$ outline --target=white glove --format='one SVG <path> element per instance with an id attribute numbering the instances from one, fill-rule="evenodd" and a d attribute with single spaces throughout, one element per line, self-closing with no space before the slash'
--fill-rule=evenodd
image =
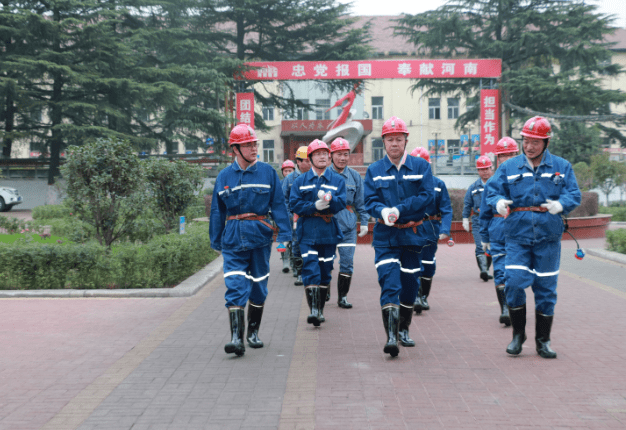
<path id="1" fill-rule="evenodd" d="M 490 243 L 481 242 L 482 248 L 484 252 L 489 251 L 491 249 L 490 244 Z"/>
<path id="2" fill-rule="evenodd" d="M 448 238 L 450 236 L 446 234 L 440 234 L 439 236 L 439 240 L 444 240 Z"/>
<path id="3" fill-rule="evenodd" d="M 331 203 L 323 200 L 318 200 L 315 202 L 315 206 L 318 211 L 321 211 L 329 208 L 330 204 Z"/>
<path id="4" fill-rule="evenodd" d="M 395 214 L 396 216 L 396 220 L 399 219 L 400 215 L 399 211 L 397 208 L 393 207 L 394 208 L 385 208 L 381 210 L 381 215 L 383 220 L 385 224 L 386 225 L 391 227 L 395 224 L 395 220 L 394 222 L 389 222 L 388 218 L 390 214 Z"/>
<path id="5" fill-rule="evenodd" d="M 293 224 L 293 229 L 296 230 L 297 228 L 297 221 L 294 221 Z"/>
<path id="6" fill-rule="evenodd" d="M 508 206 L 514 202 L 510 200 L 501 199 L 497 202 L 496 207 L 496 209 L 499 214 L 503 216 L 507 216 L 508 214 Z"/>
<path id="7" fill-rule="evenodd" d="M 469 219 L 467 218 L 463 218 L 462 225 L 463 225 L 463 229 L 468 232 L 470 231 Z"/>
<path id="8" fill-rule="evenodd" d="M 360 232 L 358 233 L 358 237 L 362 237 L 366 235 L 368 232 L 368 226 L 366 225 L 361 225 L 360 228 Z"/>
<path id="9" fill-rule="evenodd" d="M 549 213 L 553 215 L 563 212 L 563 207 L 561 203 L 557 200 L 555 201 L 548 199 L 546 199 L 546 203 L 540 205 L 541 207 L 546 208 L 547 208 Z"/>
<path id="10" fill-rule="evenodd" d="M 323 200 L 323 196 L 326 194 L 325 191 L 321 190 L 319 190 L 317 195 L 318 197 L 318 199 Z"/>

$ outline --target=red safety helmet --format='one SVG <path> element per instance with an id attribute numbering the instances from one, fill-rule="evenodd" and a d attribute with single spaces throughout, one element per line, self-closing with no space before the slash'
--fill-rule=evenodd
<path id="1" fill-rule="evenodd" d="M 496 155 L 511 153 L 518 153 L 519 151 L 518 145 L 516 141 L 510 137 L 504 137 L 498 141 L 496 145 L 495 152 Z"/>
<path id="2" fill-rule="evenodd" d="M 487 156 L 485 155 L 481 155 L 476 161 L 476 168 L 479 169 L 483 169 L 490 168 L 492 167 L 492 163 L 491 159 Z"/>
<path id="3" fill-rule="evenodd" d="M 251 127 L 246 124 L 240 123 L 235 126 L 232 130 L 230 134 L 229 141 L 230 146 L 237 144 L 241 144 L 251 142 L 257 142 L 258 140 L 255 131 Z"/>
<path id="4" fill-rule="evenodd" d="M 530 138 L 545 139 L 550 139 L 551 130 L 551 126 L 549 122 L 546 118 L 540 116 L 536 116 L 526 121 L 520 134 L 523 136 Z"/>
<path id="5" fill-rule="evenodd" d="M 382 138 L 387 134 L 396 133 L 405 133 L 408 138 L 409 133 L 405 122 L 401 119 L 395 116 L 390 117 L 383 125 L 382 132 Z"/>
<path id="6" fill-rule="evenodd" d="M 410 155 L 416 157 L 422 158 L 426 160 L 426 161 L 430 163 L 430 156 L 427 149 L 423 147 L 417 147 L 412 151 Z"/>
<path id="7" fill-rule="evenodd" d="M 348 141 L 341 137 L 337 137 L 331 144 L 330 149 L 330 153 L 337 152 L 337 151 L 350 150 L 350 146 Z"/>
<path id="8" fill-rule="evenodd" d="M 328 147 L 326 143 L 318 139 L 314 139 L 308 146 L 307 152 L 307 156 L 309 157 L 313 154 L 312 153 L 320 149 L 328 151 L 330 154 L 330 150 Z"/>
<path id="9" fill-rule="evenodd" d="M 290 160 L 287 160 L 283 162 L 281 166 L 281 171 L 285 169 L 286 168 L 291 168 L 295 169 L 295 167 L 294 163 Z"/>

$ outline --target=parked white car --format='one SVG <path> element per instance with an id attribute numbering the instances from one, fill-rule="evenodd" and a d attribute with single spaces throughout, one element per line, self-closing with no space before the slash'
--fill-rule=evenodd
<path id="1" fill-rule="evenodd" d="M 11 210 L 13 206 L 23 203 L 23 197 L 19 195 L 18 189 L 13 188 L 0 186 L 0 211 L 3 212 Z"/>

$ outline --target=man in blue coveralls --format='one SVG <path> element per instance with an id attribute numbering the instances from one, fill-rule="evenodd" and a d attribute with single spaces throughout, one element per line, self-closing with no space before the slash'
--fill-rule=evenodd
<path id="1" fill-rule="evenodd" d="M 480 156 L 476 162 L 479 178 L 473 183 L 469 187 L 465 195 L 462 216 L 463 217 L 462 224 L 464 229 L 468 232 L 470 231 L 469 220 L 470 215 L 472 219 L 472 232 L 475 243 L 475 251 L 476 259 L 480 272 L 480 278 L 486 282 L 494 277 L 489 275 L 488 271 L 491 264 L 491 257 L 486 256 L 481 244 L 480 229 L 479 212 L 484 190 L 484 186 L 487 181 L 493 174 L 492 167 L 492 163 L 489 157 L 485 156 Z"/>
<path id="2" fill-rule="evenodd" d="M 286 251 L 281 254 L 281 258 L 283 263 L 283 273 L 289 273 L 289 267 L 292 262 L 293 258 L 291 252 L 291 242 L 289 242 Z M 281 190 L 282 188 L 282 184 L 287 176 L 295 171 L 295 167 L 294 163 L 290 160 L 285 160 L 281 166 L 281 171 L 283 178 L 281 181 Z"/>
<path id="3" fill-rule="evenodd" d="M 337 243 L 344 239 L 335 215 L 346 208 L 346 186 L 343 177 L 326 167 L 330 164 L 330 151 L 325 142 L 316 139 L 308 145 L 308 154 L 312 169 L 296 178 L 292 187 L 290 199 L 291 210 L 299 216 L 296 230 L 303 261 L 302 277 L 305 287 L 307 301 L 311 312 L 307 319 L 308 323 L 317 327 L 326 320 L 323 314 L 326 294 L 332 279 L 333 262 Z"/>
<path id="4" fill-rule="evenodd" d="M 375 249 L 375 265 L 381 290 L 380 302 L 384 326 L 387 333 L 387 342 L 382 350 L 394 357 L 399 353 L 398 340 L 405 347 L 415 346 L 415 342 L 409 337 L 409 328 L 412 318 L 414 301 L 416 297 L 421 261 L 421 253 L 424 246 L 428 245 L 431 239 L 420 233 L 417 228 L 422 224 L 427 213 L 427 209 L 434 202 L 434 184 L 429 163 L 422 159 L 409 156 L 405 151 L 409 132 L 403 120 L 393 116 L 383 124 L 382 134 L 386 156 L 368 167 L 364 184 L 365 207 L 369 214 L 378 219 L 373 231 L 373 245 Z"/>
<path id="5" fill-rule="evenodd" d="M 430 309 L 427 299 L 431 289 L 432 282 L 436 269 L 436 254 L 438 246 L 437 240 L 444 240 L 448 238 L 450 234 L 451 225 L 453 214 L 450 197 L 445 184 L 442 180 L 437 177 L 433 176 L 435 194 L 435 198 L 431 207 L 429 208 L 423 224 L 419 227 L 425 230 L 424 234 L 431 236 L 433 240 L 429 246 L 425 247 L 422 253 L 422 269 L 420 275 L 420 282 L 418 291 L 413 308 L 416 314 L 420 314 L 424 310 Z M 420 147 L 416 147 L 411 153 L 412 156 L 422 158 L 430 164 L 430 156 L 427 149 Z"/>
<path id="6" fill-rule="evenodd" d="M 369 214 L 365 210 L 363 196 L 363 181 L 359 173 L 347 166 L 350 155 L 350 149 L 349 142 L 339 136 L 331 144 L 330 148 L 332 164 L 331 168 L 345 179 L 346 187 L 346 209 L 339 212 L 336 216 L 344 238 L 337 246 L 340 258 L 340 268 L 338 276 L 338 306 L 347 309 L 352 308 L 352 304 L 348 302 L 346 297 L 350 288 L 353 271 L 353 261 L 357 239 L 357 213 L 361 223 L 359 230 L 358 237 L 363 237 L 368 231 Z M 330 300 L 330 289 L 328 287 L 326 301 Z"/>
<path id="7" fill-rule="evenodd" d="M 292 245 L 291 250 L 293 261 L 293 265 L 294 271 L 293 275 L 297 278 L 294 284 L 298 286 L 303 285 L 302 276 L 301 272 L 303 263 L 299 246 L 296 234 L 296 217 L 293 217 L 293 212 L 290 208 L 290 195 L 293 184 L 296 178 L 302 174 L 308 172 L 311 166 L 307 153 L 307 146 L 300 146 L 296 152 L 296 164 L 295 171 L 288 175 L 282 182 L 282 187 L 290 217 L 293 221 Z"/>
<path id="8" fill-rule="evenodd" d="M 480 232 L 483 251 L 492 257 L 493 262 L 494 280 L 497 296 L 501 311 L 499 322 L 509 326 L 511 325 L 508 307 L 506 304 L 505 291 L 505 259 L 506 255 L 504 227 L 504 217 L 498 213 L 495 208 L 490 206 L 488 202 L 489 191 L 491 187 L 491 182 L 496 178 L 493 175 L 486 183 L 480 209 Z M 509 137 L 504 137 L 497 142 L 495 151 L 499 168 L 505 161 L 518 155 L 519 150 L 516 141 Z"/>
<path id="9" fill-rule="evenodd" d="M 533 117 L 525 123 L 521 133 L 523 140 L 522 144 L 524 153 L 503 164 L 497 171 L 489 191 L 488 204 L 496 208 L 499 214 L 505 216 L 506 260 L 506 282 L 505 293 L 513 330 L 513 339 L 507 348 L 507 354 L 518 355 L 522 350 L 522 345 L 526 339 L 525 329 L 526 321 L 526 299 L 525 288 L 531 286 L 535 299 L 536 334 L 535 338 L 537 353 L 544 358 L 556 358 L 557 354 L 550 347 L 550 335 L 557 295 L 556 290 L 560 264 L 561 240 L 565 225 L 560 215 L 569 213 L 581 203 L 581 194 L 571 165 L 568 161 L 553 155 L 547 150 L 551 132 L 550 122 L 542 117 Z"/>
<path id="10" fill-rule="evenodd" d="M 269 261 L 274 230 L 268 219 L 269 213 L 279 229 L 277 242 L 288 242 L 291 238 L 291 229 L 284 198 L 277 173 L 270 165 L 257 160 L 258 139 L 253 129 L 245 124 L 237 124 L 230 133 L 229 144 L 236 156 L 236 160 L 218 174 L 214 188 L 210 217 L 210 232 L 211 248 L 222 252 L 224 277 L 227 290 L 225 296 L 231 326 L 231 341 L 225 345 L 225 352 L 242 356 L 245 352 L 245 346 L 243 342 L 244 320 L 244 309 L 248 301 L 248 321 L 247 342 L 251 348 L 262 348 L 263 344 L 258 335 L 263 309 L 267 294 L 267 285 L 269 274 Z"/>

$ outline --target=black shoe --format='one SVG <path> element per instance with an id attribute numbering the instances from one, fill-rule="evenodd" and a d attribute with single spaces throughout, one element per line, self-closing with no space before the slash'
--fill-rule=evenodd
<path id="1" fill-rule="evenodd" d="M 415 343 L 409 336 L 409 328 L 412 322 L 413 306 L 401 303 L 399 310 L 399 329 L 398 334 L 399 340 L 402 346 L 407 347 L 415 347 Z"/>
<path id="2" fill-rule="evenodd" d="M 430 307 L 427 301 L 431 288 L 432 284 L 432 278 L 422 278 L 424 277 L 420 278 L 420 289 L 422 297 L 421 296 L 422 308 L 424 310 L 428 310 L 431 308 Z"/>
<path id="3" fill-rule="evenodd" d="M 488 272 L 487 263 L 487 259 L 485 255 L 481 254 L 476 256 L 476 260 L 480 271 L 480 277 L 483 281 L 487 282 L 490 278 Z"/>
<path id="4" fill-rule="evenodd" d="M 512 355 L 517 355 L 521 353 L 523 344 L 527 338 L 525 333 L 526 317 L 526 304 L 516 308 L 509 308 L 510 317 L 513 329 L 513 337 L 512 341 L 508 346 L 506 352 Z"/>
<path id="5" fill-rule="evenodd" d="M 553 316 L 547 316 L 535 311 L 536 321 L 536 349 L 538 354 L 543 358 L 552 359 L 557 357 L 557 353 L 550 348 L 550 333 L 553 320 Z"/>
<path id="6" fill-rule="evenodd" d="M 264 346 L 263 342 L 259 339 L 258 334 L 262 317 L 263 311 L 264 306 L 254 304 L 249 300 L 248 306 L 248 310 L 247 319 L 248 323 L 247 332 L 247 342 L 251 348 L 261 348 Z"/>
<path id="7" fill-rule="evenodd" d="M 498 285 L 496 289 L 497 296 L 501 311 L 501 314 L 498 321 L 508 327 L 511 325 L 511 321 L 508 307 L 506 301 L 504 290 L 504 285 Z"/>
<path id="8" fill-rule="evenodd" d="M 324 308 L 325 308 L 325 304 L 327 300 L 321 300 L 319 306 L 319 319 L 321 323 L 325 323 L 325 318 L 323 314 Z M 326 292 L 325 290 L 329 291 L 330 289 L 329 285 L 320 285 L 320 297 L 325 297 L 323 296 L 327 293 Z"/>
<path id="9" fill-rule="evenodd" d="M 231 335 L 231 342 L 227 343 L 224 348 L 225 352 L 229 354 L 234 353 L 238 356 L 243 356 L 245 352 L 245 346 L 243 342 L 244 328 L 244 309 L 240 307 L 236 306 L 228 308 L 230 321 Z"/>
<path id="10" fill-rule="evenodd" d="M 303 285 L 303 282 L 301 274 L 298 274 L 297 277 L 296 282 L 295 280 L 294 285 L 299 286 Z"/>
<path id="11" fill-rule="evenodd" d="M 307 318 L 307 323 L 312 324 L 317 327 L 319 326 L 321 322 L 319 318 L 320 314 L 319 312 L 320 298 L 320 288 L 317 286 L 308 286 L 305 290 L 305 292 L 309 308 L 311 313 Z"/>
<path id="12" fill-rule="evenodd" d="M 399 306 L 391 304 L 389 305 L 385 305 L 382 309 L 382 314 L 385 330 L 387 334 L 387 342 L 384 348 L 383 352 L 389 354 L 393 357 L 396 357 L 399 353 L 398 341 L 399 321 Z"/>
<path id="13" fill-rule="evenodd" d="M 338 278 L 338 282 L 337 286 L 338 290 L 338 301 L 337 303 L 340 308 L 349 309 L 354 306 L 348 302 L 346 296 L 349 291 L 352 277 L 350 274 L 341 273 L 340 271 Z"/>

